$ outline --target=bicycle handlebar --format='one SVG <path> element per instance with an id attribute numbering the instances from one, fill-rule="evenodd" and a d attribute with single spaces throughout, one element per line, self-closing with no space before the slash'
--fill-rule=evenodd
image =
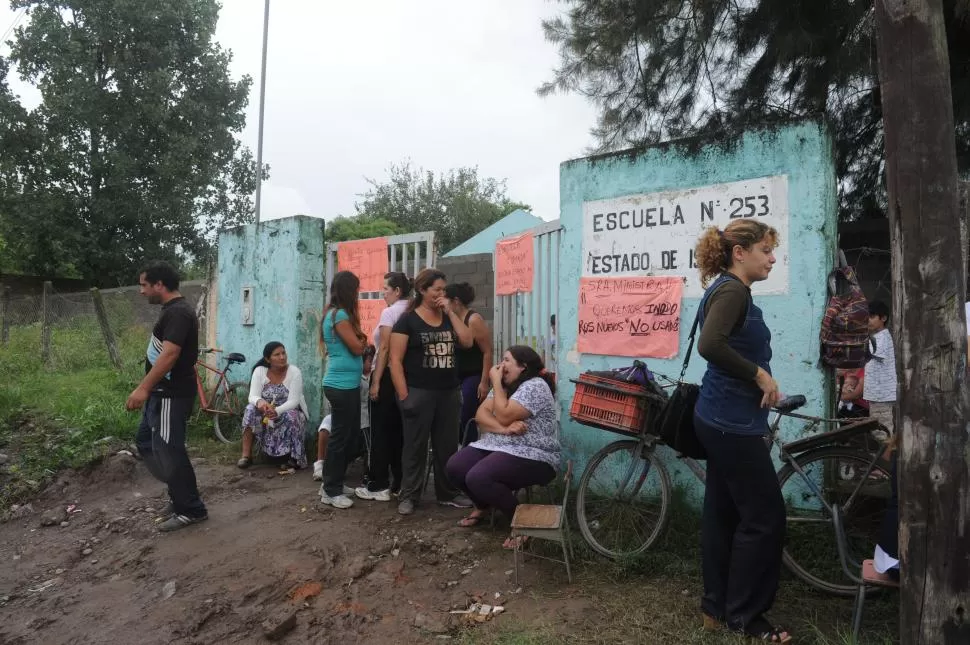
<path id="1" fill-rule="evenodd" d="M 199 347 L 199 354 L 214 353 L 223 353 L 224 350 L 217 348 Z"/>

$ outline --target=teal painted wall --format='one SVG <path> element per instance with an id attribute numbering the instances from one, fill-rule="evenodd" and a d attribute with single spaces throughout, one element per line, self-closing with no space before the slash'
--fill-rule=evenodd
<path id="1" fill-rule="evenodd" d="M 687 189 L 777 175 L 787 175 L 789 215 L 787 248 L 778 248 L 779 263 L 787 255 L 790 288 L 786 294 L 755 296 L 773 336 L 773 371 L 784 394 L 805 394 L 808 398 L 807 414 L 825 414 L 831 403 L 829 381 L 825 373 L 817 367 L 819 327 L 826 303 L 826 278 L 833 265 L 837 220 L 837 195 L 832 140 L 826 127 L 814 121 L 753 130 L 732 141 L 710 143 L 694 140 L 664 144 L 645 149 L 569 161 L 561 165 L 561 222 L 566 230 L 561 248 L 560 337 L 558 364 L 565 454 L 576 462 L 577 472 L 581 472 L 589 458 L 601 447 L 620 436 L 577 424 L 567 416 L 575 387 L 570 381 L 585 370 L 599 370 L 631 365 L 633 358 L 580 355 L 576 352 L 579 280 L 584 270 L 583 243 L 584 203 L 638 194 Z M 682 307 L 679 356 L 669 360 L 644 359 L 652 369 L 668 375 L 678 374 L 699 298 L 688 296 L 686 289 Z M 670 467 L 675 486 L 680 484 L 695 496 L 703 489 L 691 473 L 675 463 L 675 455 L 666 448 L 660 448 L 661 456 Z M 687 379 L 698 383 L 707 364 L 694 352 Z M 786 420 L 782 431 L 789 436 L 797 435 L 800 427 Z"/>
<path id="2" fill-rule="evenodd" d="M 318 351 L 318 325 L 324 302 L 325 259 L 324 250 L 324 220 L 305 215 L 242 226 L 219 235 L 217 344 L 221 349 L 246 354 L 247 364 L 235 368 L 234 380 L 248 380 L 252 366 L 260 358 L 263 346 L 274 339 L 286 345 L 290 362 L 300 368 L 304 378 L 304 390 L 311 416 L 309 428 L 315 430 L 320 418 L 322 371 L 322 359 Z M 242 325 L 242 295 L 244 287 L 253 287 L 254 325 Z"/>

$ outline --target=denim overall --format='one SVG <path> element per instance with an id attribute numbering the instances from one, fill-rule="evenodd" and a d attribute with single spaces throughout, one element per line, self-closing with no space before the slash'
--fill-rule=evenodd
<path id="1" fill-rule="evenodd" d="M 709 363 L 703 378 L 699 396 L 695 409 L 695 416 L 702 421 L 727 433 L 749 435 L 763 435 L 767 433 L 768 423 L 768 410 L 760 407 L 763 394 L 754 381 L 745 381 L 732 376 L 722 369 Z M 749 300 L 746 316 L 742 325 L 734 330 L 728 338 L 728 344 L 742 356 L 771 374 L 770 361 L 772 354 L 770 343 L 771 333 L 764 322 L 762 310 Z M 725 273 L 708 287 L 699 305 L 699 325 L 703 329 L 707 300 L 726 281 L 738 279 Z"/>

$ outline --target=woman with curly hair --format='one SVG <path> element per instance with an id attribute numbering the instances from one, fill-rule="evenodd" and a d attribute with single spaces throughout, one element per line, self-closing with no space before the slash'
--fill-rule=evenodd
<path id="1" fill-rule="evenodd" d="M 708 455 L 702 526 L 703 616 L 705 628 L 711 629 L 726 624 L 729 629 L 771 643 L 789 643 L 792 636 L 771 624 L 764 615 L 771 608 L 778 588 L 786 523 L 786 508 L 766 441 L 769 408 L 780 399 L 779 388 L 771 374 L 771 335 L 760 308 L 751 300 L 751 284 L 767 279 L 775 263 L 777 231 L 761 222 L 746 219 L 733 221 L 723 229 L 708 227 L 697 241 L 696 256 L 702 282 L 707 288 L 697 310 L 701 332 L 697 350 L 708 361 L 694 413 L 695 430 Z"/>

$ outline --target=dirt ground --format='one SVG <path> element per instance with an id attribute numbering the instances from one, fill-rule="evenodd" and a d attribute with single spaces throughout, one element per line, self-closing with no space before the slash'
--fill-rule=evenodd
<path id="1" fill-rule="evenodd" d="M 0 526 L 0 643 L 86 644 L 91 643 L 263 643 L 274 626 L 295 619 L 295 627 L 283 636 L 287 641 L 325 644 L 425 642 L 460 631 L 462 619 L 447 612 L 467 608 L 477 598 L 533 620 L 568 626 L 590 610 L 590 600 L 579 596 L 548 603 L 520 591 L 513 581 L 511 554 L 500 548 L 502 532 L 457 528 L 462 511 L 425 502 L 412 517 L 398 517 L 395 504 L 360 501 L 349 511 L 336 511 L 320 503 L 308 471 L 282 476 L 270 465 L 243 472 L 224 466 L 196 464 L 211 519 L 204 524 L 164 536 L 154 529 L 154 519 L 166 500 L 163 489 L 134 458 L 119 453 L 86 473 L 65 474 L 32 506 L 33 512 Z M 532 560 L 524 570 L 520 586 L 552 585 L 566 588 L 565 574 L 553 565 Z"/>
<path id="2" fill-rule="evenodd" d="M 506 528 L 457 528 L 463 510 L 435 506 L 431 487 L 417 513 L 405 519 L 396 514 L 396 504 L 358 501 L 352 509 L 340 512 L 321 504 L 308 471 L 283 476 L 271 465 L 244 471 L 198 458 L 196 467 L 210 520 L 171 534 L 158 534 L 153 522 L 167 499 L 163 488 L 136 459 L 121 452 L 84 472 L 64 473 L 18 517 L 0 525 L 0 645 L 168 644 L 265 643 L 272 639 L 313 644 L 454 642 L 471 644 L 674 643 L 722 644 L 740 642 L 732 636 L 709 636 L 697 628 L 700 584 L 695 555 L 676 550 L 654 553 L 650 571 L 623 574 L 615 565 L 597 558 L 579 558 L 569 585 L 562 565 L 534 559 L 527 562 L 516 585 L 511 554 L 500 547 Z M 849 620 L 851 602 L 811 594 L 790 582 L 783 584 L 776 617 L 816 636 L 799 643 L 827 643 Z M 505 610 L 483 624 L 449 612 L 467 609 L 476 600 Z M 893 609 L 867 611 L 867 621 L 877 629 Z M 359 468 L 350 474 L 349 482 L 359 481 Z M 670 539 L 693 541 L 682 533 Z M 876 643 L 894 640 L 880 635 Z"/>

